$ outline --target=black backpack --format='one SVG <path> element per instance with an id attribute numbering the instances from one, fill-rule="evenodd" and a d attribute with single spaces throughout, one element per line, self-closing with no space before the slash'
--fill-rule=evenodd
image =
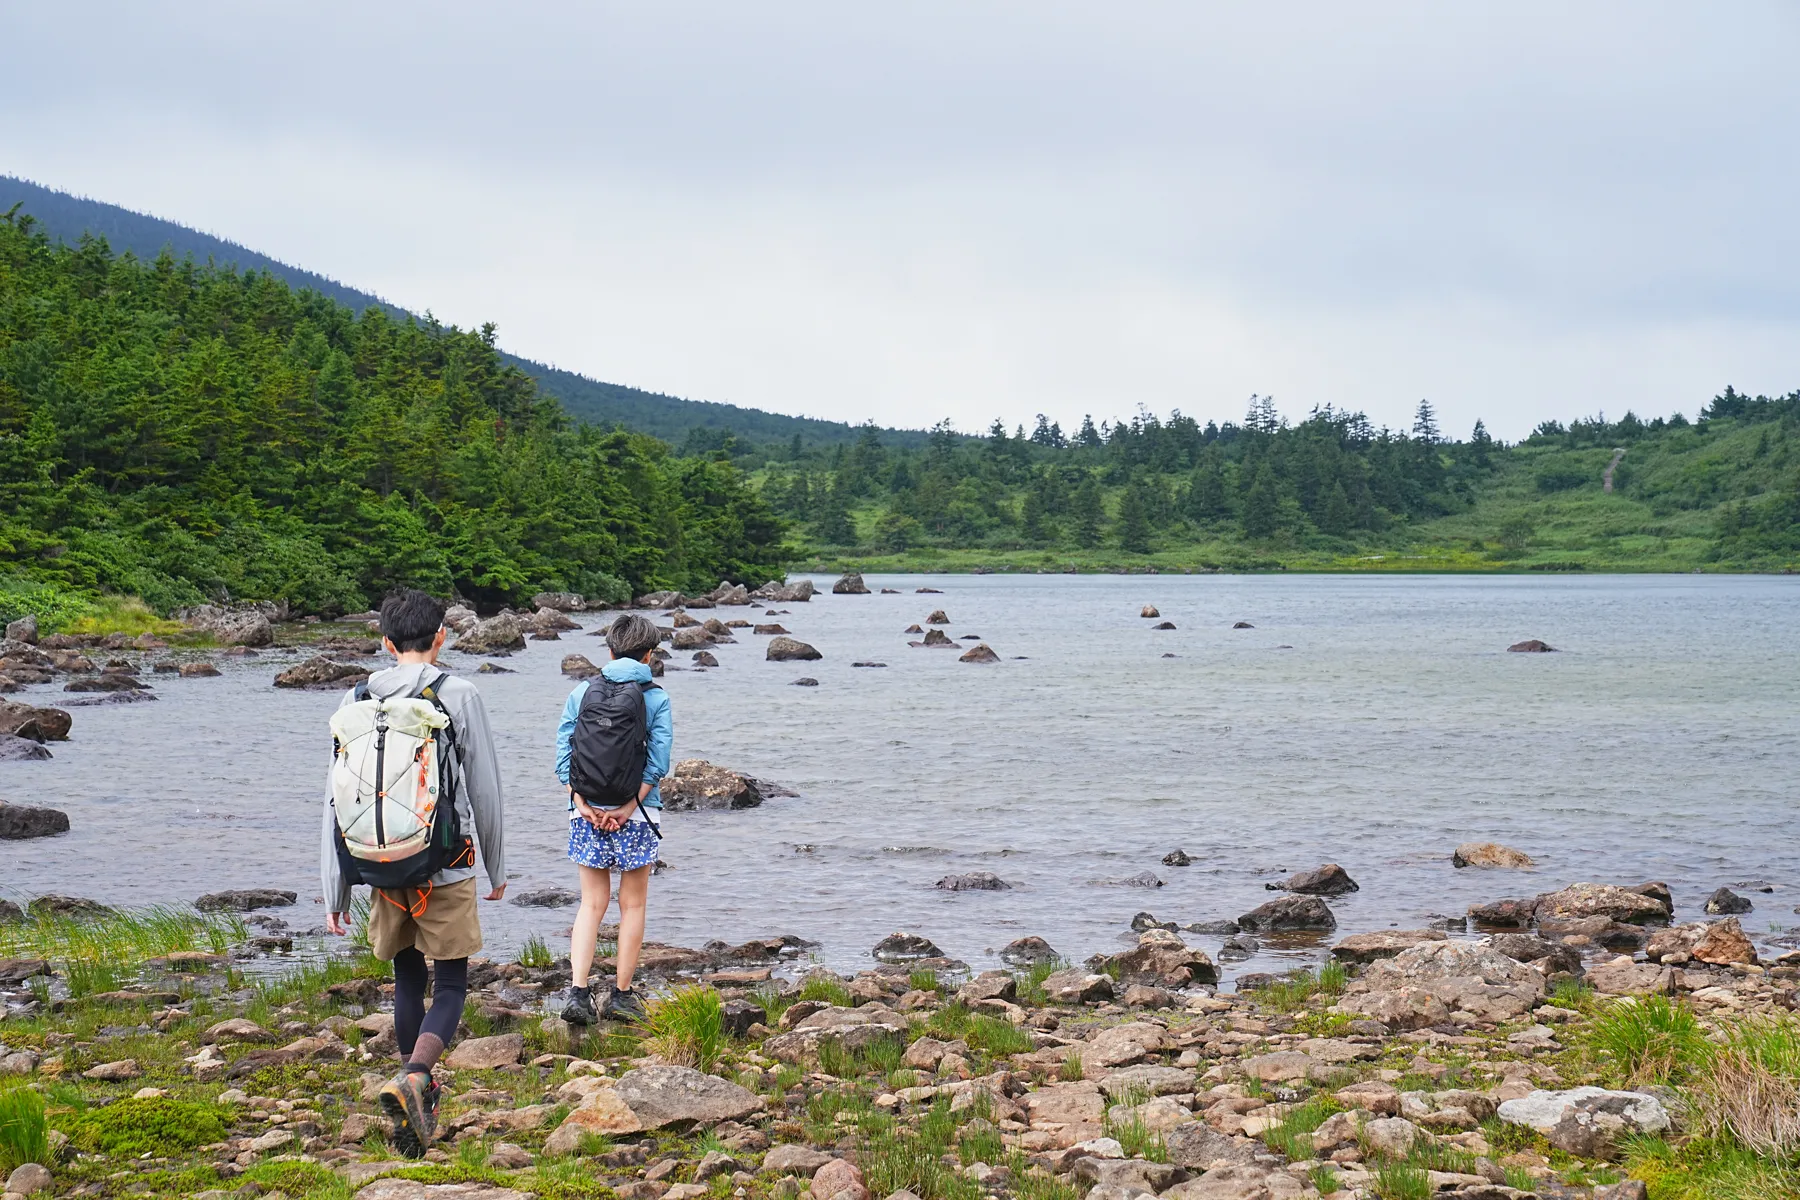
<path id="1" fill-rule="evenodd" d="M 571 742 L 570 785 L 593 808 L 612 809 L 636 801 L 648 757 L 648 722 L 645 692 L 659 686 L 653 683 L 616 682 L 599 675 L 591 679 L 579 709 Z"/>

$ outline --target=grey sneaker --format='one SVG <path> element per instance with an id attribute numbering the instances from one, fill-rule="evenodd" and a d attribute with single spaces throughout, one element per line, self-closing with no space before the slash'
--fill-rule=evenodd
<path id="1" fill-rule="evenodd" d="M 622 990 L 614 986 L 604 1006 L 604 1015 L 612 1019 L 630 1023 L 641 1022 L 645 1015 L 645 1010 L 641 997 L 634 989 Z"/>
<path id="2" fill-rule="evenodd" d="M 380 1089 L 378 1096 L 381 1107 L 392 1123 L 394 1145 L 406 1158 L 422 1158 L 435 1136 L 440 1088 L 430 1076 L 403 1070 Z"/>
<path id="3" fill-rule="evenodd" d="M 567 1024 L 584 1026 L 593 1024 L 597 1017 L 591 985 L 580 987 L 571 985 L 567 990 L 565 1004 L 560 1015 Z"/>

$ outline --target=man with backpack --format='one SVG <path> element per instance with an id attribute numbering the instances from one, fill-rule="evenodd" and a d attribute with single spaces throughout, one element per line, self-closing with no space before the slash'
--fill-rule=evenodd
<path id="1" fill-rule="evenodd" d="M 643 1002 L 631 988 L 644 935 L 648 883 L 658 852 L 662 831 L 651 815 L 662 807 L 658 785 L 669 769 L 673 744 L 669 696 L 652 681 L 651 663 L 662 635 L 657 626 L 644 616 L 628 615 L 616 619 L 606 634 L 612 658 L 597 678 L 577 684 L 565 702 L 557 736 L 557 775 L 569 787 L 570 836 L 567 856 L 579 867 L 582 900 L 571 934 L 572 981 L 562 1015 L 566 1022 L 586 1026 L 599 1015 L 632 1022 L 644 1016 Z M 611 869 L 620 871 L 615 985 L 597 1014 L 589 979 L 599 931 L 611 896 Z"/>
<path id="2" fill-rule="evenodd" d="M 435 1136 L 439 1090 L 431 1071 L 457 1032 L 466 998 L 468 958 L 483 946 L 476 904 L 476 846 L 491 888 L 485 899 L 499 901 L 507 890 L 503 858 L 503 799 L 493 740 L 483 702 L 473 683 L 445 674 L 435 663 L 445 639 L 443 603 L 415 589 L 399 589 L 385 599 L 379 616 L 384 648 L 398 660 L 346 694 L 331 721 L 334 754 L 325 807 L 321 869 L 329 933 L 349 932 L 351 885 L 364 882 L 373 888 L 369 937 L 375 957 L 393 963 L 395 1032 L 403 1069 L 380 1089 L 379 1101 L 394 1125 L 394 1146 L 408 1157 L 421 1158 Z M 429 958 L 435 968 L 431 1008 L 425 1008 Z"/>

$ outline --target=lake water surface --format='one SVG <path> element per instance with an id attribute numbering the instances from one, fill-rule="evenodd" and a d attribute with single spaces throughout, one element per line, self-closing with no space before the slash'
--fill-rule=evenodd
<path id="1" fill-rule="evenodd" d="M 1769 886 L 1744 924 L 1757 937 L 1799 926 L 1800 579 L 1755 577 L 984 576 L 867 577 L 900 595 L 822 596 L 775 619 L 825 654 L 820 663 L 766 663 L 761 636 L 718 648 L 719 670 L 669 672 L 678 758 L 701 757 L 786 784 L 800 794 L 741 812 L 666 816 L 665 871 L 652 884 L 649 937 L 679 944 L 792 932 L 823 943 L 818 957 L 838 969 L 866 965 L 873 942 L 899 928 L 923 933 L 979 970 L 1012 938 L 1037 933 L 1071 959 L 1122 947 L 1134 912 L 1182 922 L 1235 916 L 1270 898 L 1264 883 L 1327 861 L 1342 863 L 1363 887 L 1333 903 L 1343 933 L 1419 923 L 1479 901 L 1550 890 L 1578 880 L 1670 883 L 1683 920 L 1719 885 Z M 301 930 L 320 926 L 317 831 L 334 693 L 276 691 L 271 677 L 307 650 L 220 661 L 223 679 L 153 678 L 159 702 L 77 709 L 72 741 L 54 746 L 55 762 L 0 764 L 0 799 L 66 809 L 73 831 L 57 838 L 5 844 L 0 892 L 17 899 L 57 890 L 124 905 L 188 901 L 205 891 L 253 884 L 297 889 L 301 905 L 277 912 Z M 478 677 L 498 735 L 508 799 L 507 861 L 514 888 L 572 882 L 562 792 L 551 771 L 566 652 L 604 659 L 601 640 L 568 633 L 501 661 L 517 674 Z M 556 944 L 572 913 L 482 904 L 489 953 L 508 953 L 533 932 Z M 945 650 L 909 649 L 904 628 L 942 607 L 953 637 L 977 632 L 1004 660 L 978 667 Z M 1463 840 L 1501 840 L 1541 863 L 1528 874 L 1453 870 L 1450 849 Z M 995 871 L 1013 890 L 951 894 L 932 887 L 943 875 Z M 1236 968 L 1261 969 L 1320 951 L 1294 946 Z M 1506 645 L 1535 636 L 1562 653 L 1507 654 Z M 1167 884 L 1154 889 L 1104 884 L 1148 870 Z M 64 698 L 53 684 L 11 698 L 40 705 Z M 1147 603 L 1179 627 L 1158 633 L 1137 613 Z M 1160 863 L 1177 846 L 1195 860 L 1183 869 Z M 443 665 L 466 672 L 476 663 L 451 652 Z M 1220 938 L 1188 935 L 1216 957 Z"/>

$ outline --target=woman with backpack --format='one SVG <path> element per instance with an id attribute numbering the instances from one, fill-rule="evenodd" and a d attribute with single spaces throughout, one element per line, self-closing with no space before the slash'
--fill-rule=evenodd
<path id="1" fill-rule="evenodd" d="M 650 665 L 662 636 L 657 626 L 644 616 L 630 615 L 616 619 L 605 636 L 612 658 L 597 678 L 577 684 L 565 702 L 557 736 L 557 775 L 569 789 L 570 836 L 567 856 L 578 866 L 582 897 L 571 935 L 572 982 L 562 1015 L 567 1023 L 587 1026 L 599 1016 L 628 1021 L 640 1020 L 645 1009 L 632 984 L 643 940 L 649 878 L 658 855 L 661 831 L 652 815 L 663 808 L 658 786 L 670 767 L 673 735 L 669 697 L 653 680 Z M 619 870 L 619 925 L 614 986 L 597 1012 L 589 979 L 599 930 L 609 906 L 613 869 Z"/>

